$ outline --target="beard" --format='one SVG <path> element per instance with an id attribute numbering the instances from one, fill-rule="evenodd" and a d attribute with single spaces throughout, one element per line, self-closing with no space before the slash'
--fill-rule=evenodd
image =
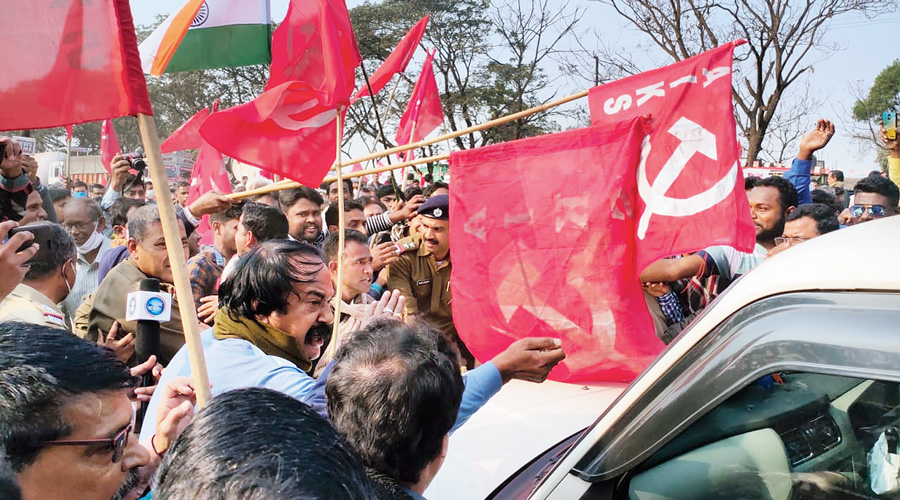
<path id="1" fill-rule="evenodd" d="M 769 241 L 774 240 L 774 238 L 782 236 L 784 229 L 785 222 L 783 217 L 779 221 L 775 223 L 773 227 L 768 229 L 759 226 L 759 232 L 756 236 L 756 242 Z"/>
<path id="2" fill-rule="evenodd" d="M 133 498 L 141 498 L 143 491 L 134 491 L 138 486 L 141 481 L 141 477 L 138 468 L 132 468 L 125 481 L 116 493 L 111 500 L 129 500 Z"/>

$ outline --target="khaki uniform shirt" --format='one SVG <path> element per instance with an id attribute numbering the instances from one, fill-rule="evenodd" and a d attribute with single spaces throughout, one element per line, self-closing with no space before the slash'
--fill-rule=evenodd
<path id="1" fill-rule="evenodd" d="M 406 299 L 405 313 L 407 317 L 418 316 L 426 320 L 443 333 L 447 340 L 457 345 L 464 361 L 469 365 L 474 359 L 459 339 L 452 318 L 450 280 L 452 266 L 449 259 L 439 264 L 434 257 L 421 243 L 421 239 L 417 239 L 418 245 L 403 253 L 395 263 L 390 265 L 387 290 L 400 290 Z"/>
<path id="2" fill-rule="evenodd" d="M 63 314 L 53 301 L 37 290 L 27 285 L 20 283 L 0 304 L 0 321 L 19 321 L 33 324 L 49 326 L 61 329 L 67 330 Z"/>

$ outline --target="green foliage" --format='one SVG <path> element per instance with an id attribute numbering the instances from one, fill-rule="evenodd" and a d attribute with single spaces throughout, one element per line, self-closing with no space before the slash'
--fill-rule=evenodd
<path id="1" fill-rule="evenodd" d="M 875 79 L 873 85 L 865 99 L 855 101 L 852 112 L 853 118 L 858 121 L 866 121 L 873 120 L 879 122 L 884 111 L 892 110 L 896 111 L 900 110 L 900 58 L 884 69 Z"/>

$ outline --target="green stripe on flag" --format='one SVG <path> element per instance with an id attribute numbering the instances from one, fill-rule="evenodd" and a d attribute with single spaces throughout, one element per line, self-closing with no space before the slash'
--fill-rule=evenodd
<path id="1" fill-rule="evenodd" d="M 244 24 L 189 30 L 166 68 L 165 73 L 262 64 L 271 63 L 271 24 Z"/>

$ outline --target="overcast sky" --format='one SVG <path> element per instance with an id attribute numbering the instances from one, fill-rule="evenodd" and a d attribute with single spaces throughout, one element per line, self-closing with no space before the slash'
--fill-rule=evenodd
<path id="1" fill-rule="evenodd" d="M 849 176 L 862 176 L 876 167 L 872 150 L 862 152 L 859 144 L 848 136 L 854 124 L 850 116 L 853 100 L 849 92 L 850 87 L 860 83 L 867 91 L 877 74 L 898 57 L 895 44 L 887 42 L 893 38 L 892 32 L 900 23 L 900 13 L 892 13 L 868 21 L 861 16 L 843 16 L 833 22 L 828 31 L 827 42 L 842 46 L 841 50 L 814 64 L 815 73 L 809 79 L 811 92 L 822 97 L 825 103 L 818 115 L 835 121 L 838 131 L 832 143 L 818 156 L 826 161 L 829 168 L 843 170 Z M 568 7 L 583 5 L 586 10 L 582 23 L 597 22 L 596 31 L 610 35 L 608 42 L 632 51 L 638 43 L 645 41 L 642 34 L 629 27 L 608 7 L 598 2 L 582 0 L 555 0 Z M 135 24 L 151 24 L 157 14 L 168 15 L 184 4 L 184 0 L 131 0 Z M 284 19 L 289 0 L 272 0 L 272 17 L 277 23 Z M 667 62 L 663 53 L 651 54 L 643 61 L 638 61 L 648 69 Z M 348 0 L 348 8 L 363 3 L 359 0 Z M 587 99 L 580 104 L 587 108 Z M 810 119 L 809 128 L 813 126 L 814 119 Z M 418 67 L 414 62 L 409 68 Z"/>

